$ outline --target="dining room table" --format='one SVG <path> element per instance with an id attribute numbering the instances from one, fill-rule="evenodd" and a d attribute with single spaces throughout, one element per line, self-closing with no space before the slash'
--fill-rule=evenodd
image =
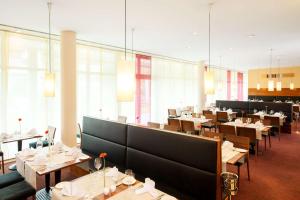
<path id="1" fill-rule="evenodd" d="M 55 175 L 55 183 L 61 182 L 61 170 L 87 161 L 92 158 L 80 151 L 82 150 L 77 147 L 71 148 L 59 143 L 55 145 L 47 147 L 40 147 L 36 149 L 25 149 L 21 151 L 16 154 L 16 160 L 17 170 L 25 179 L 30 185 L 36 189 L 38 189 L 37 181 L 39 176 L 45 176 L 45 188 L 46 192 L 50 192 L 50 174 L 53 172 Z"/>
<path id="2" fill-rule="evenodd" d="M 260 119 L 264 119 L 265 116 L 278 117 L 279 117 L 280 125 L 280 126 L 284 126 L 283 125 L 287 117 L 286 115 L 285 117 L 285 115 L 278 112 L 276 112 L 273 114 L 269 114 L 264 111 L 259 111 L 253 114 L 254 115 L 260 116 Z"/>
<path id="3" fill-rule="evenodd" d="M 34 139 L 43 137 L 44 136 L 35 132 L 28 132 L 23 134 L 18 133 L 14 134 L 10 134 L 2 133 L 0 136 L 0 143 L 4 144 L 7 143 L 17 142 L 17 148 L 18 152 L 22 150 L 23 142 L 25 140 Z M 16 170 L 16 166 L 17 165 L 13 164 L 9 166 L 10 171 L 11 170 Z"/>
<path id="4" fill-rule="evenodd" d="M 52 200 L 76 200 L 80 199 L 99 200 L 176 200 L 176 198 L 161 191 L 155 188 L 155 182 L 147 177 L 144 182 L 140 182 L 129 176 L 121 172 L 117 171 L 117 174 L 110 176 L 110 171 L 114 168 L 105 167 L 105 174 L 103 169 L 78 178 L 68 182 L 62 182 L 55 185 L 52 190 Z M 126 180 L 134 180 L 129 182 Z"/>

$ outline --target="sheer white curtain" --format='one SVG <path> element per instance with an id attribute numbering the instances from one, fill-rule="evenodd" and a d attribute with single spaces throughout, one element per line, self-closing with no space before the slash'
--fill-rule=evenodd
<path id="1" fill-rule="evenodd" d="M 116 96 L 116 69 L 117 63 L 119 59 L 119 52 L 106 50 L 100 48 L 83 45 L 77 45 L 77 90 L 77 116 L 78 122 L 82 122 L 82 116 L 86 115 L 98 117 L 103 118 L 113 119 L 117 119 L 118 111 L 118 104 Z"/>
<path id="2" fill-rule="evenodd" d="M 22 118 L 22 132 L 26 132 L 33 128 L 37 129 L 41 133 L 43 134 L 49 124 L 60 128 L 60 87 L 59 78 L 60 60 L 59 43 L 54 41 L 52 50 L 53 56 L 53 69 L 57 72 L 56 83 L 56 96 L 53 98 L 47 98 L 43 96 L 44 80 L 44 75 L 48 65 L 48 40 L 38 37 L 12 33 L 4 32 L 0 32 L 1 38 L 1 109 L 1 132 L 13 133 L 19 129 L 18 118 Z M 9 144 L 4 146 L 8 157 L 12 155 L 17 148 L 16 146 Z M 59 131 L 56 137 L 59 137 Z"/>
<path id="3" fill-rule="evenodd" d="M 151 87 L 151 121 L 163 123 L 166 122 L 168 114 L 167 111 L 168 108 L 173 108 L 189 106 L 199 106 L 199 98 L 200 86 L 199 81 L 200 73 L 199 66 L 185 63 L 162 59 L 152 57 Z"/>

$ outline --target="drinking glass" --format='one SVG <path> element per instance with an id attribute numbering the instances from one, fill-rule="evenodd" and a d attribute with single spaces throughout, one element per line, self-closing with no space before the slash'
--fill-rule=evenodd
<path id="1" fill-rule="evenodd" d="M 127 169 L 125 172 L 125 174 L 133 180 L 135 180 L 135 175 L 131 169 Z M 130 186 L 128 187 L 131 187 L 133 183 L 128 185 Z M 132 182 L 133 182 L 133 181 L 132 180 Z"/>
<path id="2" fill-rule="evenodd" d="M 96 168 L 98 172 L 102 166 L 102 160 L 99 158 L 95 158 L 94 163 L 95 170 Z"/>

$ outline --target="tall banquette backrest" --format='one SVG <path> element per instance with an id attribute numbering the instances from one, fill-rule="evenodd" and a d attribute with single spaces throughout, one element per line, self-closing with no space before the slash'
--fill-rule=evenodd
<path id="1" fill-rule="evenodd" d="M 133 125 L 129 125 L 127 135 L 127 167 L 131 169 L 141 178 L 149 177 L 156 181 L 156 185 L 159 189 L 175 196 L 179 199 L 186 199 L 211 200 L 220 199 L 220 191 L 219 182 L 221 157 L 220 142 L 213 140 L 207 139 L 161 130 L 145 128 Z"/>
<path id="2" fill-rule="evenodd" d="M 126 169 L 126 148 L 127 140 L 126 142 L 127 134 L 127 125 L 122 123 L 117 122 L 98 119 L 91 117 L 83 116 L 82 140 L 81 147 L 83 151 L 93 156 L 94 157 L 98 156 L 100 152 L 105 152 L 109 155 L 107 158 L 108 164 L 111 163 L 117 166 L 122 169 Z"/>

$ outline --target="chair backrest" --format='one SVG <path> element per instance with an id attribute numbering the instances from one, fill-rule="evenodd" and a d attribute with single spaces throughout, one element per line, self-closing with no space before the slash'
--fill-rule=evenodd
<path id="1" fill-rule="evenodd" d="M 48 141 L 52 143 L 53 146 L 54 142 L 55 135 L 56 129 L 56 127 L 50 126 L 48 126 L 48 134 L 50 141 Z"/>
<path id="2" fill-rule="evenodd" d="M 250 144 L 250 139 L 248 137 L 240 136 L 232 135 L 228 135 L 226 138 L 226 140 L 233 143 L 235 148 L 240 148 L 244 149 L 249 150 Z"/>
<path id="3" fill-rule="evenodd" d="M 177 130 L 177 131 L 181 131 L 181 124 L 179 119 L 176 119 L 168 118 L 168 125 L 171 126 L 175 127 Z"/>
<path id="4" fill-rule="evenodd" d="M 118 116 L 118 120 L 117 121 L 121 123 L 126 123 L 127 119 L 127 117 L 125 116 Z"/>
<path id="5" fill-rule="evenodd" d="M 264 119 L 270 120 L 271 122 L 271 126 L 278 127 L 280 126 L 280 118 L 275 116 L 264 116 Z"/>
<path id="6" fill-rule="evenodd" d="M 239 136 L 248 137 L 250 140 L 250 142 L 255 142 L 256 140 L 256 130 L 255 128 L 243 127 L 237 127 L 237 136 Z"/>
<path id="7" fill-rule="evenodd" d="M 224 135 L 222 133 L 210 132 L 204 132 L 202 135 L 202 136 L 216 139 L 220 139 L 221 143 L 223 143 L 223 141 Z"/>
<path id="8" fill-rule="evenodd" d="M 224 122 L 228 121 L 228 113 L 227 112 L 219 111 L 217 112 L 216 113 L 217 117 L 217 121 L 220 122 Z"/>
<path id="9" fill-rule="evenodd" d="M 160 123 L 150 122 L 148 122 L 147 125 L 149 128 L 155 128 L 160 129 Z"/>
<path id="10" fill-rule="evenodd" d="M 168 116 L 177 116 L 177 114 L 176 109 L 168 109 Z"/>
<path id="11" fill-rule="evenodd" d="M 293 106 L 293 112 L 299 113 L 300 111 L 300 106 Z"/>
<path id="12" fill-rule="evenodd" d="M 263 125 L 266 126 L 272 126 L 271 121 L 270 119 L 263 119 Z"/>
<path id="13" fill-rule="evenodd" d="M 163 128 L 165 130 L 178 132 L 179 131 L 177 127 L 172 126 L 168 125 L 165 124 Z"/>
<path id="14" fill-rule="evenodd" d="M 206 114 L 204 115 L 206 119 L 212 119 L 213 124 L 214 123 L 218 120 L 217 119 L 216 115 L 210 114 Z"/>
<path id="15" fill-rule="evenodd" d="M 203 110 L 203 115 L 208 114 L 213 114 L 213 112 L 209 110 Z"/>
<path id="16" fill-rule="evenodd" d="M 226 125 L 223 124 L 219 125 L 219 132 L 224 134 L 225 137 L 227 137 L 227 135 L 236 135 L 236 131 L 235 126 L 230 125 Z"/>
<path id="17" fill-rule="evenodd" d="M 188 133 L 191 132 L 191 133 L 195 132 L 194 122 L 193 121 L 185 120 L 181 120 L 181 128 L 182 132 Z"/>

